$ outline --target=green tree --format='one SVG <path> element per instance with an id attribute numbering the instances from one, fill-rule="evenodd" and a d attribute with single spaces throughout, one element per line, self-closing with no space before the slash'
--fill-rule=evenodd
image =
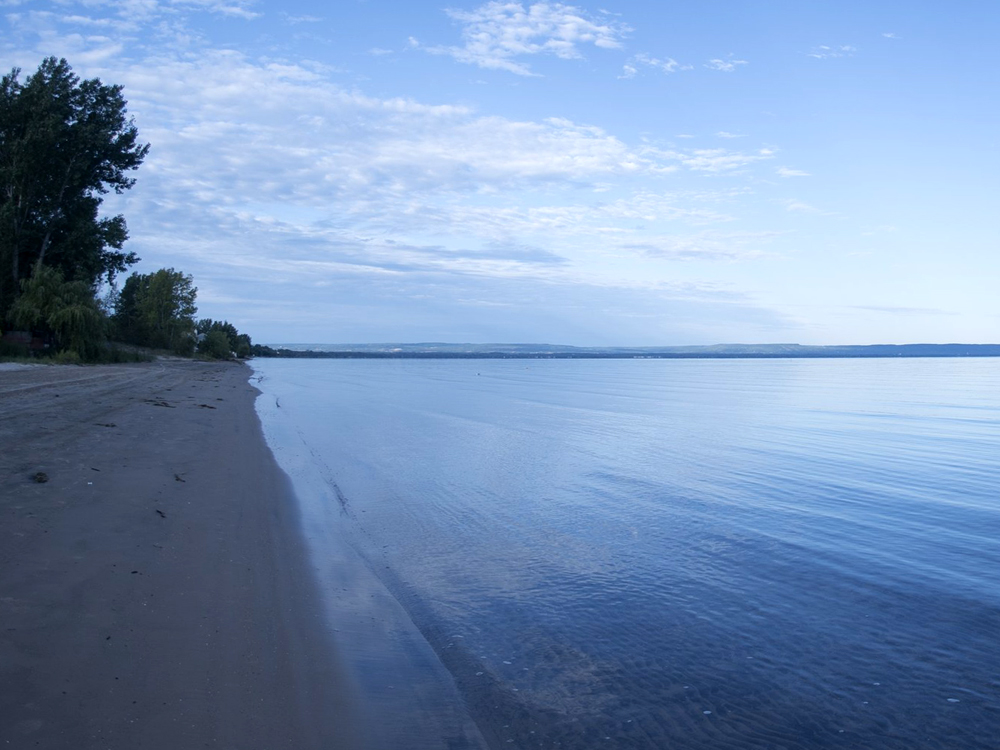
<path id="1" fill-rule="evenodd" d="M 103 277 L 109 281 L 139 259 L 135 254 L 122 250 L 128 235 L 124 216 L 100 217 L 101 196 L 112 190 L 119 194 L 133 186 L 135 180 L 127 175 L 142 163 L 150 147 L 140 143 L 134 122 L 128 118 L 121 85 L 104 85 L 97 79 L 80 81 L 65 59 L 46 58 L 36 72 L 21 82 L 19 68 L 0 78 L 0 317 L 6 314 L 21 291 L 21 282 L 31 276 L 35 269 L 47 265 L 59 269 L 67 281 L 80 281 L 92 287 Z"/>
<path id="2" fill-rule="evenodd" d="M 83 360 L 95 358 L 99 353 L 103 339 L 105 324 L 105 317 L 89 285 L 81 281 L 65 281 L 61 270 L 42 266 L 36 268 L 31 277 L 21 282 L 22 293 L 12 307 L 10 316 L 15 325 L 31 331 L 41 332 L 54 341 L 56 351 L 73 351 Z"/>
<path id="3" fill-rule="evenodd" d="M 133 274 L 126 279 L 117 303 L 114 320 L 118 337 L 129 343 L 156 348 L 169 349 L 179 354 L 187 355 L 193 352 L 195 327 L 194 316 L 197 309 L 195 304 L 197 291 L 192 277 L 170 268 L 159 270 L 151 274 Z"/>
<path id="4" fill-rule="evenodd" d="M 229 339 L 223 331 L 216 329 L 207 332 L 197 348 L 200 353 L 215 359 L 230 359 L 232 350 Z"/>
<path id="5" fill-rule="evenodd" d="M 249 335 L 239 333 L 235 326 L 227 321 L 217 321 L 210 319 L 203 319 L 198 321 L 196 329 L 198 333 L 206 336 L 199 347 L 199 351 L 204 351 L 212 356 L 216 356 L 207 351 L 207 336 L 212 333 L 217 332 L 221 333 L 225 336 L 228 343 L 225 356 L 228 357 L 232 353 L 241 358 L 249 356 L 252 352 L 252 342 Z M 212 347 L 216 346 L 213 342 Z"/>

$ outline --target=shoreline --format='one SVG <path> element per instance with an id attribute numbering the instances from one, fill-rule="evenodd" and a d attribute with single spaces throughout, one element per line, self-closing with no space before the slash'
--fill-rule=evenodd
<path id="1" fill-rule="evenodd" d="M 366 750 L 486 750 L 488 744 L 473 719 L 451 671 L 385 582 L 382 562 L 357 548 L 358 527 L 327 463 L 332 458 L 318 455 L 295 428 L 292 413 L 303 404 L 286 402 L 270 389 L 266 373 L 253 367 L 253 381 L 262 394 L 255 404 L 266 444 L 289 480 L 299 511 L 301 535 L 344 669 L 354 688 L 360 709 L 358 716 L 365 728 L 364 739 Z"/>
<path id="2" fill-rule="evenodd" d="M 203 746 L 254 748 L 369 748 L 358 697 L 333 642 L 324 607 L 303 546 L 299 511 L 289 482 L 265 444 L 254 405 L 257 395 L 244 365 L 189 362 L 160 363 L 0 370 L 0 439 L 5 447 L 0 460 L 0 740 L 8 748 L 177 748 Z M 32 481 L 40 471 L 48 481 Z"/>

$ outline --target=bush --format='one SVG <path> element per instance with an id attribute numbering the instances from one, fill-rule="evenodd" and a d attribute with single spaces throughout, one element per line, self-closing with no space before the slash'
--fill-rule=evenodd
<path id="1" fill-rule="evenodd" d="M 28 346 L 21 344 L 0 340 L 0 358 L 12 358 L 25 359 L 30 357 L 30 351 Z"/>
<path id="2" fill-rule="evenodd" d="M 110 344 L 103 350 L 99 361 L 110 364 L 146 362 L 150 362 L 154 359 L 149 353 L 122 347 L 114 344 Z"/>
<path id="3" fill-rule="evenodd" d="M 15 325 L 26 330 L 45 332 L 54 339 L 56 352 L 73 351 L 78 359 L 94 359 L 98 354 L 102 343 L 105 325 L 105 318 L 89 286 L 82 281 L 66 281 L 61 270 L 44 266 L 36 268 L 31 277 L 21 282 L 21 294 L 10 309 L 10 318 Z"/>
<path id="4" fill-rule="evenodd" d="M 52 361 L 57 364 L 70 365 L 79 365 L 83 363 L 83 361 L 77 351 L 71 349 L 58 352 L 53 356 Z"/>
<path id="5" fill-rule="evenodd" d="M 214 359 L 230 359 L 232 355 L 229 338 L 222 330 L 211 330 L 206 335 L 199 345 L 198 349 L 199 353 Z"/>

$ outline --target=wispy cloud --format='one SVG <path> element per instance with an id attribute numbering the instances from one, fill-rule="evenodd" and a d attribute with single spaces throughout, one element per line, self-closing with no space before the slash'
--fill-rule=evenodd
<path id="1" fill-rule="evenodd" d="M 109 196 L 107 208 L 129 216 L 132 249 L 152 263 L 180 267 L 198 277 L 205 314 L 213 315 L 212 300 L 271 298 L 271 310 L 300 325 L 293 305 L 281 308 L 293 287 L 317 320 L 365 319 L 377 311 L 388 321 L 412 318 L 414 309 L 398 301 L 420 295 L 441 300 L 442 319 L 454 319 L 455 305 L 509 305 L 531 311 L 525 326 L 537 324 L 539 301 L 564 288 L 566 304 L 578 304 L 581 294 L 604 301 L 621 322 L 627 313 L 664 319 L 663 310 L 690 304 L 740 306 L 740 314 L 769 316 L 734 291 L 691 279 L 671 285 L 649 271 L 654 259 L 712 263 L 752 259 L 767 252 L 770 235 L 740 232 L 740 203 L 755 171 L 772 173 L 770 149 L 695 149 L 679 140 L 662 148 L 586 123 L 565 118 L 529 119 L 485 113 L 472 106 L 368 95 L 353 85 L 342 85 L 332 67 L 288 56 L 267 58 L 211 45 L 198 31 L 206 26 L 203 14 L 178 14 L 151 0 L 120 0 L 150 13 L 140 22 L 119 16 L 120 4 L 81 2 L 66 6 L 65 21 L 52 15 L 9 21 L 12 34 L 38 44 L 13 60 L 27 69 L 51 48 L 67 54 L 79 75 L 122 83 L 143 138 L 154 145 L 135 190 L 124 196 Z M 683 191 L 683 174 L 727 176 L 699 183 L 724 186 Z M 636 65 L 668 73 L 669 61 L 636 55 Z M 210 21 L 245 27 L 241 14 L 225 14 Z M 552 36 L 535 38 L 535 54 L 559 54 L 543 43 Z M 133 32 L 139 22 L 157 31 L 142 37 Z M 223 4 L 204 2 L 197 7 L 218 14 Z M 583 19 L 606 27 L 606 17 Z M 732 313 L 712 308 L 720 321 Z"/>
<path id="2" fill-rule="evenodd" d="M 796 177 L 804 177 L 809 176 L 811 174 L 802 170 L 794 169 L 782 166 L 777 168 L 776 172 L 779 176 L 787 178 Z"/>
<path id="3" fill-rule="evenodd" d="M 320 23 L 324 20 L 322 17 L 310 15 L 295 15 L 287 13 L 281 13 L 282 17 L 285 22 L 292 25 Z"/>
<path id="4" fill-rule="evenodd" d="M 223 15 L 242 18 L 250 20 L 260 17 L 260 13 L 251 9 L 257 5 L 256 0 L 169 0 L 166 6 L 194 10 L 200 10 Z"/>
<path id="5" fill-rule="evenodd" d="M 702 260 L 746 260 L 760 257 L 766 253 L 765 246 L 782 232 L 768 232 L 706 231 L 686 235 L 666 235 L 650 237 L 641 242 L 631 243 L 624 243 L 619 247 L 641 253 L 645 256 L 683 261 Z"/>
<path id="6" fill-rule="evenodd" d="M 807 56 L 819 59 L 850 57 L 857 51 L 857 47 L 850 45 L 845 45 L 833 46 L 821 45 L 812 49 Z"/>
<path id="7" fill-rule="evenodd" d="M 430 53 L 449 55 L 460 62 L 490 69 L 503 70 L 523 76 L 535 75 L 527 64 L 517 58 L 548 53 L 565 60 L 583 57 L 578 47 L 590 45 L 605 49 L 620 49 L 624 36 L 632 29 L 620 21 L 593 17 L 575 6 L 544 2 L 533 3 L 526 8 L 522 3 L 493 0 L 471 11 L 448 9 L 447 14 L 462 25 L 463 46 L 437 46 L 424 48 Z"/>
<path id="8" fill-rule="evenodd" d="M 718 149 L 696 149 L 686 152 L 673 153 L 673 156 L 682 164 L 692 170 L 713 173 L 728 172 L 740 169 L 761 161 L 773 158 L 774 154 L 770 149 L 760 149 L 755 152 L 738 152 L 720 148 Z"/>
<path id="9" fill-rule="evenodd" d="M 883 32 L 881 35 L 882 37 L 892 39 L 897 39 L 900 37 L 894 32 Z"/>
<path id="10" fill-rule="evenodd" d="M 633 78 L 638 72 L 639 65 L 656 69 L 666 74 L 689 70 L 693 69 L 693 66 L 679 63 L 672 58 L 661 59 L 653 57 L 646 53 L 639 53 L 628 60 L 623 67 L 623 73 L 619 78 Z"/>
<path id="11" fill-rule="evenodd" d="M 731 133 L 727 131 L 720 131 L 716 133 L 716 137 L 727 139 L 736 139 L 746 137 L 746 134 Z"/>
<path id="12" fill-rule="evenodd" d="M 704 66 L 712 70 L 730 73 L 735 72 L 738 67 L 748 65 L 748 61 L 739 59 L 734 59 L 732 55 L 725 59 L 717 58 L 709 60 Z"/>
<path id="13" fill-rule="evenodd" d="M 797 199 L 787 199 L 782 203 L 787 211 L 792 212 L 814 214 L 819 214 L 824 213 L 822 210 L 812 205 Z"/>
<path id="14" fill-rule="evenodd" d="M 914 315 L 949 316 L 957 315 L 958 313 L 937 308 L 893 306 L 859 305 L 849 306 L 849 309 L 861 310 L 888 314 L 909 316 Z"/>

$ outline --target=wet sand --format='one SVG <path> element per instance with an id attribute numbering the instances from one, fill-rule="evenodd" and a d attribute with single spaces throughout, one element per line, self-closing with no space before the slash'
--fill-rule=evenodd
<path id="1" fill-rule="evenodd" d="M 0 376 L 0 746 L 14 748 L 366 748 L 365 709 L 333 643 L 329 603 L 324 600 L 303 547 L 299 513 L 288 483 L 263 441 L 244 364 L 163 362 L 145 365 L 3 368 Z"/>

